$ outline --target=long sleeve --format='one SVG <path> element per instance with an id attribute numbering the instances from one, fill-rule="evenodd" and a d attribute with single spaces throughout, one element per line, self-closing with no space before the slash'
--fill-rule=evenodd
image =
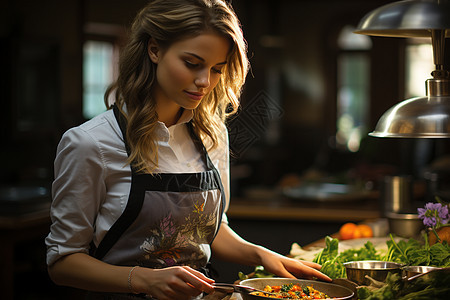
<path id="1" fill-rule="evenodd" d="M 63 136 L 58 146 L 56 159 L 54 164 L 55 170 L 55 178 L 52 188 L 53 199 L 51 213 L 52 224 L 50 233 L 46 240 L 48 248 L 48 264 L 50 265 L 61 256 L 76 252 L 88 252 L 90 243 L 93 239 L 94 225 L 96 214 L 105 196 L 105 185 L 104 180 L 105 176 L 104 161 L 101 150 L 88 133 L 78 127 L 70 130 Z"/>

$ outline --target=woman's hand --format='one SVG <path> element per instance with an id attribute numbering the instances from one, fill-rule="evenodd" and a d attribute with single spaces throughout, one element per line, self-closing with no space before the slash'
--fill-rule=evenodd
<path id="1" fill-rule="evenodd" d="M 290 278 L 297 278 L 295 277 L 310 279 L 317 279 L 325 281 L 331 281 L 331 278 L 319 271 L 321 269 L 321 265 L 311 262 L 294 259 L 278 254 L 266 249 L 262 248 L 260 252 L 261 261 L 266 271 L 281 277 Z"/>
<path id="2" fill-rule="evenodd" d="M 257 245 L 247 242 L 238 235 L 226 224 L 222 224 L 218 233 L 212 245 L 215 255 L 222 259 L 246 265 L 256 266 L 261 265 L 269 272 L 278 276 L 288 278 L 316 278 L 325 281 L 332 281 L 329 277 L 319 271 L 321 266 L 313 262 L 301 261 L 287 257 Z"/>
<path id="3" fill-rule="evenodd" d="M 183 266 L 172 267 L 160 269 L 153 269 L 142 267 L 136 267 L 131 272 L 131 267 L 119 266 L 114 266 L 98 260 L 84 253 L 74 253 L 63 257 L 49 267 L 49 275 L 56 284 L 74 287 L 81 289 L 100 292 L 123 293 L 128 293 L 132 292 L 149 294 L 161 300 L 168 299 L 189 299 L 200 294 L 202 292 L 212 293 L 214 289 L 211 284 L 215 281 L 209 278 L 203 274 L 189 267 Z"/>
<path id="4" fill-rule="evenodd" d="M 144 293 L 152 296 L 160 300 L 177 299 L 190 299 L 204 292 L 210 293 L 214 291 L 212 284 L 214 281 L 203 274 L 187 266 L 178 266 L 159 269 L 150 269 L 142 267 L 134 269 L 131 284 L 134 292 L 139 293 Z"/>

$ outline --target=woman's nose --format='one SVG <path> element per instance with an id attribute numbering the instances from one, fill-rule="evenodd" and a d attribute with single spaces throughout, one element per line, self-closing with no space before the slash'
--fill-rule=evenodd
<path id="1" fill-rule="evenodd" d="M 210 83 L 210 76 L 209 72 L 205 71 L 201 71 L 203 72 L 199 72 L 195 80 L 196 87 L 197 86 L 203 88 L 209 87 Z"/>

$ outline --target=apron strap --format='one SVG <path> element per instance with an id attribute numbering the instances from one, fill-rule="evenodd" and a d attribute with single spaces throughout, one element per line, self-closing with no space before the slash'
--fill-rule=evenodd
<path id="1" fill-rule="evenodd" d="M 222 215 L 225 209 L 226 202 L 224 190 L 222 182 L 220 175 L 218 171 L 215 167 L 203 143 L 195 132 L 193 126 L 192 121 L 187 123 L 189 131 L 194 143 L 199 151 L 203 154 L 203 157 L 206 164 L 208 170 L 212 170 L 216 179 L 218 183 L 221 196 L 221 212 L 219 216 L 219 221 L 217 229 L 211 242 L 211 245 L 214 240 L 218 232 L 221 225 L 222 219 Z"/>
<path id="2" fill-rule="evenodd" d="M 96 258 L 101 260 L 119 239 L 122 235 L 125 232 L 138 216 L 142 208 L 143 203 L 144 199 L 144 193 L 146 192 L 139 189 L 133 188 L 135 182 L 139 181 L 139 177 L 135 177 L 132 172 L 131 187 L 129 199 L 134 199 L 134 201 L 128 201 L 126 206 L 122 214 L 116 221 L 109 230 L 100 243 L 98 248 L 94 250 L 92 254 Z"/>
<path id="3" fill-rule="evenodd" d="M 192 121 L 191 121 L 187 123 L 188 130 L 195 145 L 199 151 L 203 154 L 203 158 L 204 162 L 206 165 L 208 170 L 213 170 L 216 168 L 215 167 L 211 160 L 203 143 L 200 138 L 195 132 L 193 126 Z"/>
<path id="4" fill-rule="evenodd" d="M 126 206 L 122 214 L 111 227 L 97 248 L 91 251 L 91 255 L 101 260 L 118 240 L 121 236 L 134 221 L 140 213 L 144 200 L 143 191 L 135 188 L 136 184 L 134 184 L 138 179 L 134 175 L 135 173 L 132 165 L 131 167 L 132 172 L 131 181 L 130 197 L 135 195 L 138 197 L 132 197 L 139 200 L 132 201 L 128 201 Z M 130 155 L 130 150 L 126 136 L 126 119 L 115 104 L 113 104 L 113 111 L 122 133 L 124 142 L 128 156 Z"/>

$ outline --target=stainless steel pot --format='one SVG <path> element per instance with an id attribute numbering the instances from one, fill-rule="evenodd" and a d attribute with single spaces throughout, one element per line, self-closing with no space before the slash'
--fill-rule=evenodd
<path id="1" fill-rule="evenodd" d="M 425 228 L 421 219 L 419 219 L 418 214 L 406 214 L 390 212 L 385 214 L 388 219 L 389 227 L 389 231 L 392 233 L 405 238 L 417 238 L 420 234 L 421 230 Z"/>
<path id="2" fill-rule="evenodd" d="M 397 273 L 401 275 L 401 268 L 403 265 L 399 263 L 382 261 L 359 261 L 347 262 L 343 264 L 346 269 L 347 279 L 354 282 L 359 285 L 370 285 L 370 280 L 366 278 L 366 275 L 377 281 L 384 282 L 389 272 L 390 273 Z"/>
<path id="3" fill-rule="evenodd" d="M 419 274 L 423 274 L 434 270 L 438 270 L 442 268 L 427 266 L 406 266 L 402 268 L 403 277 L 409 278 L 415 276 Z"/>

